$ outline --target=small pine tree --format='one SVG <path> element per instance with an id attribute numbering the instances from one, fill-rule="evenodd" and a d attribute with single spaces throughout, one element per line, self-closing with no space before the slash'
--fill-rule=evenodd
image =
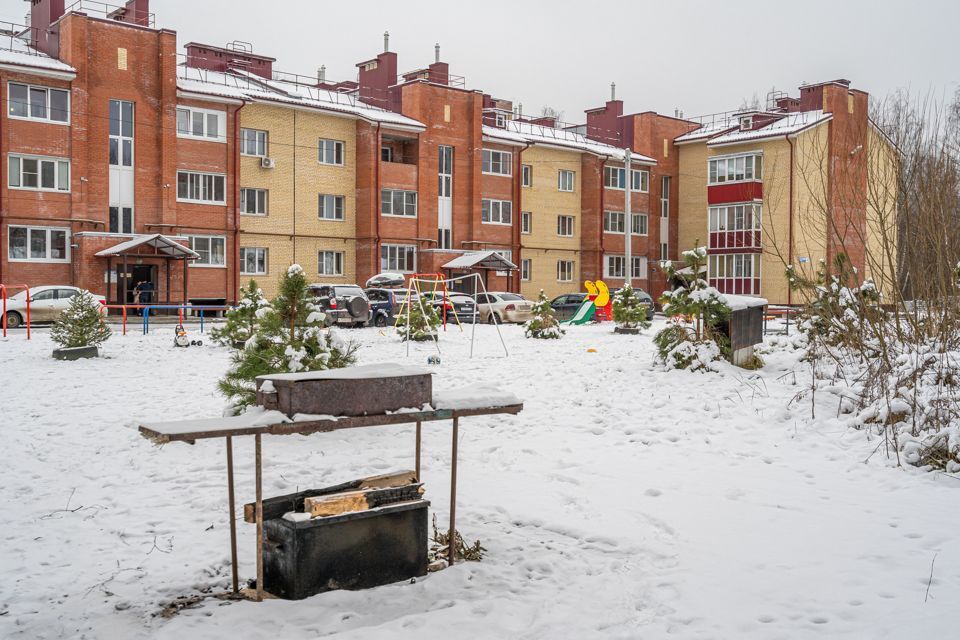
<path id="1" fill-rule="evenodd" d="M 233 352 L 231 367 L 218 385 L 221 392 L 231 400 L 237 409 L 253 404 L 256 390 L 255 381 L 257 376 L 276 373 L 323 370 L 346 367 L 355 363 L 356 344 L 341 340 L 334 330 L 324 328 L 326 316 L 320 308 L 312 302 L 303 270 L 299 265 L 293 265 L 281 277 L 279 293 L 268 306 L 261 307 L 255 315 L 260 316 L 253 333 L 243 349 Z"/>
<path id="2" fill-rule="evenodd" d="M 424 300 L 419 301 L 411 297 L 408 301 L 409 308 L 404 309 L 396 321 L 395 325 L 402 341 L 411 340 L 420 342 L 436 339 L 437 329 L 441 323 L 441 318 L 435 306 Z"/>
<path id="3" fill-rule="evenodd" d="M 242 295 L 236 306 L 226 313 L 226 323 L 221 327 L 216 328 L 211 331 L 211 337 L 216 343 L 227 346 L 232 347 L 245 343 L 254 334 L 256 326 L 259 320 L 258 314 L 262 315 L 270 305 L 265 298 L 262 291 L 257 285 L 255 281 L 251 280 L 246 288 L 241 291 Z"/>
<path id="4" fill-rule="evenodd" d="M 69 307 L 63 311 L 53 325 L 50 338 L 62 348 L 70 348 L 92 346 L 99 346 L 111 336 L 111 329 L 104 323 L 99 302 L 90 292 L 82 291 L 77 295 L 71 298 Z"/>
<path id="5" fill-rule="evenodd" d="M 669 366 L 696 370 L 709 368 L 709 362 L 723 357 L 729 359 L 731 354 L 729 339 L 720 329 L 729 321 L 731 311 L 722 295 L 699 276 L 705 268 L 707 253 L 705 247 L 698 247 L 682 254 L 685 265 L 684 273 L 677 272 L 670 262 L 661 263 L 670 280 L 680 280 L 683 284 L 675 290 L 663 293 L 661 300 L 664 312 L 675 318 L 653 337 L 660 360 Z"/>
<path id="6" fill-rule="evenodd" d="M 647 309 L 631 285 L 625 284 L 622 288 L 615 292 L 612 303 L 613 318 L 618 327 L 629 329 L 647 329 L 651 324 L 647 319 Z"/>
<path id="7" fill-rule="evenodd" d="M 530 338 L 545 339 L 559 339 L 565 332 L 560 326 L 554 315 L 552 307 L 543 290 L 541 288 L 537 301 L 534 305 L 532 311 L 533 316 L 531 320 L 526 323 L 524 327 L 526 337 Z"/>

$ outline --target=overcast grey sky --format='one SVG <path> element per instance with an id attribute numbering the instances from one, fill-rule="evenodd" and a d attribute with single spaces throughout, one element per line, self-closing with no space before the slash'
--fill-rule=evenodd
<path id="1" fill-rule="evenodd" d="M 733 109 L 756 92 L 762 101 L 771 86 L 794 93 L 801 83 L 845 77 L 856 87 L 881 97 L 900 87 L 953 93 L 960 78 L 960 0 L 915 0 L 911 2 L 884 0 L 720 0 L 606 0 L 531 2 L 492 0 L 481 2 L 410 0 L 381 1 L 273 0 L 151 0 L 158 25 L 178 30 L 179 46 L 193 40 L 220 45 L 235 39 L 252 42 L 256 52 L 276 57 L 278 69 L 312 75 L 325 63 L 329 79 L 355 79 L 355 64 L 381 51 L 383 30 L 391 32 L 391 49 L 398 52 L 401 73 L 432 63 L 434 42 L 440 42 L 443 60 L 451 64 L 451 73 L 466 77 L 467 87 L 523 103 L 525 113 L 538 113 L 545 104 L 563 111 L 565 121 L 580 122 L 585 108 L 602 106 L 613 80 L 627 111 L 655 110 L 670 115 L 677 106 L 689 116 Z"/>

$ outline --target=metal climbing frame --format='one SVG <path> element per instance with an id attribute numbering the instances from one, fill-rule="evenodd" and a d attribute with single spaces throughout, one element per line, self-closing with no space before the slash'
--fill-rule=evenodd
<path id="1" fill-rule="evenodd" d="M 4 285 L 0 284 L 0 298 L 2 298 L 2 325 L 2 333 L 3 337 L 7 337 L 7 290 L 11 288 L 18 289 L 23 289 L 26 293 L 26 331 L 28 341 L 31 337 L 30 295 L 29 287 L 25 284 L 9 285 Z"/>

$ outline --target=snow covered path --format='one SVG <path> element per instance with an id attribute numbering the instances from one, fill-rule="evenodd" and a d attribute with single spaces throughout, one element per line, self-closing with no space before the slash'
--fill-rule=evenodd
<path id="1" fill-rule="evenodd" d="M 223 443 L 155 447 L 135 433 L 134 420 L 216 416 L 225 404 L 213 385 L 226 366 L 227 350 L 215 347 L 172 349 L 172 328 L 111 339 L 99 361 L 53 362 L 46 332 L 0 340 L 0 388 L 4 388 L 0 441 L 4 454 L 0 559 L 0 638 L 30 638 L 402 638 L 879 638 L 949 637 L 960 627 L 960 533 L 956 525 L 960 479 L 888 468 L 881 451 L 863 463 L 878 443 L 846 429 L 836 417 L 837 397 L 818 393 L 815 422 L 810 420 L 810 400 L 787 407 L 804 380 L 793 353 L 776 351 L 761 372 L 728 371 L 706 375 L 655 370 L 650 336 L 614 336 L 610 327 L 572 327 L 561 341 L 524 340 L 520 327 L 503 328 L 512 356 L 504 360 L 493 327 L 478 326 L 477 357 L 468 360 L 469 335 L 446 334 L 435 389 L 484 382 L 511 389 L 526 401 L 520 416 L 466 419 L 461 428 L 458 525 L 468 541 L 480 538 L 489 556 L 416 581 L 359 592 L 331 592 L 301 602 L 231 603 L 210 600 L 169 620 L 153 616 L 171 599 L 212 585 L 224 589 L 230 580 Z M 413 465 L 413 426 L 264 439 L 266 496 Z M 448 509 L 449 427 L 439 423 L 425 426 L 423 481 L 441 523 Z M 347 334 L 362 343 L 361 362 L 406 361 L 395 337 L 367 328 Z M 235 443 L 239 503 L 252 499 L 252 438 Z M 253 576 L 253 526 L 239 522 L 241 579 Z M 424 363 L 433 346 L 419 344 L 409 363 Z"/>

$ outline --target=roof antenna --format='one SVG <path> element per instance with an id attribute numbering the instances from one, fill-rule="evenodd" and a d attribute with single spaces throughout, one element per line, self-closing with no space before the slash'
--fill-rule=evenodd
<path id="1" fill-rule="evenodd" d="M 435 43 L 435 63 L 440 63 L 440 47 L 439 43 Z"/>
<path id="2" fill-rule="evenodd" d="M 389 31 L 385 31 L 384 34 L 384 52 L 389 52 Z"/>
<path id="3" fill-rule="evenodd" d="M 611 101 L 617 100 L 616 99 L 616 83 L 612 81 L 611 86 Z"/>

